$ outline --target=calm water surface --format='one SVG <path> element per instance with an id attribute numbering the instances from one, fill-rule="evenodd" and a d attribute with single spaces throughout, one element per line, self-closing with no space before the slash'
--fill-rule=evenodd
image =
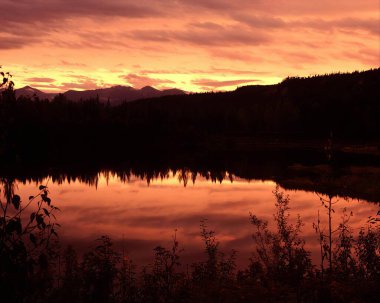
<path id="1" fill-rule="evenodd" d="M 222 251 L 227 253 L 233 249 L 238 251 L 237 262 L 239 266 L 247 265 L 251 252 L 255 249 L 252 236 L 253 229 L 249 221 L 250 212 L 267 221 L 273 226 L 273 217 L 275 200 L 273 194 L 276 184 L 271 181 L 250 181 L 234 178 L 233 183 L 228 178 L 219 184 L 198 176 L 194 184 L 191 180 L 185 187 L 183 180 L 171 172 L 167 178 L 152 180 L 149 184 L 144 180 L 132 176 L 128 182 L 121 181 L 118 177 L 100 174 L 96 187 L 76 181 L 72 182 L 66 181 L 59 184 L 46 179 L 41 184 L 48 184 L 53 203 L 62 210 L 57 216 L 57 220 L 62 226 L 59 231 L 62 246 L 71 244 L 83 253 L 95 245 L 95 239 L 102 235 L 110 235 L 116 248 L 140 265 L 149 264 L 153 259 L 153 249 L 158 245 L 170 247 L 174 232 L 183 250 L 181 259 L 183 264 L 189 264 L 203 258 L 203 247 L 199 233 L 199 224 L 202 219 L 207 219 L 207 226 L 215 231 Z M 322 224 L 327 232 L 327 214 L 316 193 L 301 191 L 284 191 L 290 196 L 291 222 L 299 213 L 304 223 L 303 236 L 308 247 L 312 252 L 313 259 L 317 261 L 319 248 L 316 235 L 312 226 L 320 212 Z M 378 208 L 376 204 L 358 200 L 336 198 L 335 211 L 333 223 L 336 228 L 340 222 L 344 208 L 354 213 L 349 222 L 356 235 L 361 226 L 365 226 L 369 216 L 376 214 Z M 24 184 L 18 182 L 16 191 L 26 200 L 29 195 L 36 195 L 39 183 L 30 182 Z"/>

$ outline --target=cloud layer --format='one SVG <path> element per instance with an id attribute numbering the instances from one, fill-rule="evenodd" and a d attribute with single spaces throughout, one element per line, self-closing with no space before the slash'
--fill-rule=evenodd
<path id="1" fill-rule="evenodd" d="M 378 0 L 344 0 L 311 2 L 302 0 L 239 0 L 235 1 L 219 0 L 164 0 L 160 1 L 146 0 L 137 1 L 55 0 L 16 1 L 4 0 L 2 4 L 2 30 L 0 34 L 0 51 L 3 65 L 8 66 L 17 75 L 16 84 L 43 83 L 32 78 L 51 78 L 51 88 L 67 87 L 81 89 L 90 85 L 101 86 L 105 84 L 130 84 L 136 86 L 178 87 L 188 91 L 229 89 L 258 79 L 263 83 L 274 83 L 289 75 L 305 75 L 338 71 L 349 71 L 380 66 L 380 46 L 378 42 L 380 31 Z M 67 76 L 68 74 L 88 77 L 95 80 L 88 82 Z"/>

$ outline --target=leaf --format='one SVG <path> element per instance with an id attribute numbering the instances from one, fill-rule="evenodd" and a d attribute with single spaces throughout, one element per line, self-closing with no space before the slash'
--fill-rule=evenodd
<path id="1" fill-rule="evenodd" d="M 39 190 L 43 190 L 47 188 L 45 187 L 47 186 L 41 185 L 39 186 Z"/>
<path id="2" fill-rule="evenodd" d="M 29 237 L 31 242 L 36 246 L 37 244 L 37 240 L 34 234 L 31 233 Z"/>
<path id="3" fill-rule="evenodd" d="M 45 208 L 43 208 L 43 210 L 46 216 L 50 216 L 49 211 Z"/>
<path id="4" fill-rule="evenodd" d="M 35 218 L 36 214 L 35 212 L 34 212 L 30 214 L 30 222 L 33 222 Z"/>
<path id="5" fill-rule="evenodd" d="M 18 233 L 16 234 L 21 234 L 22 232 L 22 228 L 20 220 L 18 218 L 9 221 L 6 227 L 6 232 L 10 234 L 14 232 Z"/>
<path id="6" fill-rule="evenodd" d="M 40 214 L 36 216 L 36 220 L 38 225 L 43 225 L 44 221 L 43 218 L 44 217 Z"/>
<path id="7" fill-rule="evenodd" d="M 21 199 L 19 195 L 14 195 L 12 198 L 12 203 L 17 210 L 18 210 L 20 205 Z"/>
<path id="8" fill-rule="evenodd" d="M 45 201 L 50 207 L 51 201 L 51 200 L 48 196 L 47 198 L 47 194 L 42 194 L 41 196 L 44 202 Z"/>
<path id="9" fill-rule="evenodd" d="M 29 200 L 35 199 L 34 198 L 34 196 L 29 196 Z"/>

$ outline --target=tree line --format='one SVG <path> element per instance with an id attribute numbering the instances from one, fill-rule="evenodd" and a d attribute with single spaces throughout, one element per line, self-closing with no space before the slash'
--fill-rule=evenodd
<path id="1" fill-rule="evenodd" d="M 192 94 L 188 95 L 172 96 L 128 102 L 114 107 L 95 99 L 72 102 L 61 95 L 56 96 L 53 101 L 42 100 L 20 96 L 17 101 L 12 87 L 2 91 L 0 99 L 0 152 L 2 156 L 13 157 L 24 157 L 31 154 L 36 157 L 50 153 L 69 155 L 73 153 L 86 155 L 91 154 L 121 154 L 145 151 L 178 149 L 182 150 L 243 149 L 250 144 L 271 142 L 280 145 L 286 145 L 292 142 L 319 142 L 321 147 L 331 137 L 335 141 L 379 144 L 380 122 L 378 118 L 380 114 L 380 93 L 378 86 L 380 79 L 380 68 L 367 71 L 344 74 L 334 74 L 303 78 L 288 78 L 276 85 L 242 87 L 233 92 Z"/>

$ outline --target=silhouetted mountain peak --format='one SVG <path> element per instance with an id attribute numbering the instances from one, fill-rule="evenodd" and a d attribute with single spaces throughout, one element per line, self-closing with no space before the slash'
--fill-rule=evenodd
<path id="1" fill-rule="evenodd" d="M 117 85 L 107 88 L 100 88 L 89 90 L 69 90 L 63 93 L 63 94 L 68 100 L 77 101 L 93 99 L 97 99 L 101 102 L 110 102 L 113 106 L 124 102 L 128 102 L 142 99 L 160 97 L 170 95 L 182 95 L 186 93 L 182 90 L 176 89 L 159 90 L 151 86 L 146 86 L 140 89 L 136 89 L 130 86 Z M 56 94 L 46 93 L 27 85 L 26 86 L 16 90 L 16 97 L 22 96 L 29 97 L 37 97 L 40 99 L 47 99 L 51 100 Z"/>
<path id="2" fill-rule="evenodd" d="M 40 99 L 50 99 L 53 97 L 52 94 L 49 94 L 41 91 L 28 85 L 21 88 L 15 90 L 16 98 L 20 97 L 18 96 L 33 97 L 37 97 Z"/>
<path id="3" fill-rule="evenodd" d="M 181 95 L 186 94 L 186 92 L 182 90 L 174 88 L 170 89 L 168 89 L 161 91 L 164 93 L 166 94 L 164 95 Z"/>
<path id="4" fill-rule="evenodd" d="M 18 91 L 16 90 L 20 91 L 24 90 L 26 91 L 41 92 L 41 93 L 43 92 L 39 90 L 28 85 L 25 86 L 21 88 L 15 90 Z"/>
<path id="5" fill-rule="evenodd" d="M 165 90 L 161 91 L 150 86 L 146 86 L 140 89 L 136 89 L 130 86 L 115 85 L 109 88 L 102 88 L 94 90 L 76 91 L 68 91 L 64 94 L 68 100 L 77 101 L 84 100 L 93 99 L 97 98 L 100 102 L 106 102 L 110 101 L 111 105 L 116 105 L 124 102 L 128 102 L 137 100 L 142 99 L 160 97 L 170 95 L 177 95 L 186 94 L 183 91 L 176 89 Z"/>
<path id="6" fill-rule="evenodd" d="M 142 88 L 139 90 L 146 91 L 160 91 L 150 86 L 146 86 Z"/>
<path id="7" fill-rule="evenodd" d="M 118 85 L 114 85 L 114 86 L 109 87 L 111 88 L 102 88 L 108 90 L 112 89 L 123 90 L 136 90 L 136 89 L 130 86 Z"/>

